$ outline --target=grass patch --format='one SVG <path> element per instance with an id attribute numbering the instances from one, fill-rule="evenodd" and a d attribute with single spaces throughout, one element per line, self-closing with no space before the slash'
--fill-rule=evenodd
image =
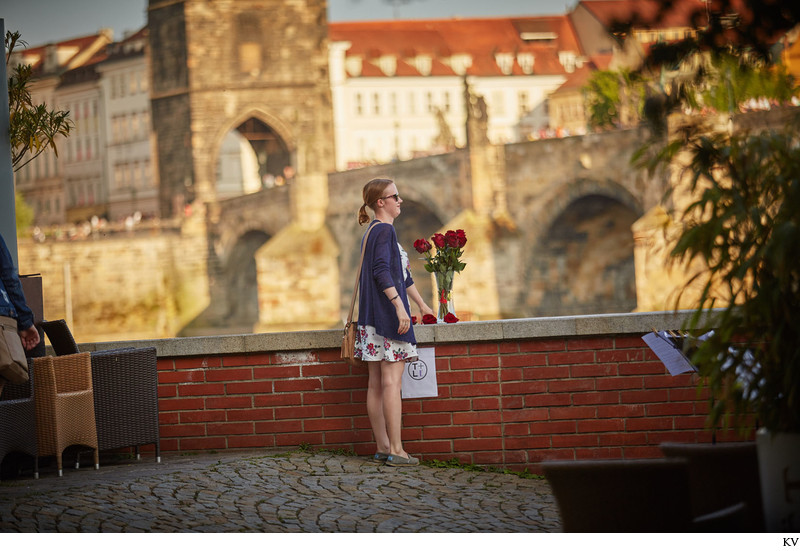
<path id="1" fill-rule="evenodd" d="M 422 460 L 421 464 L 429 467 L 438 468 L 455 468 L 473 472 L 494 473 L 515 475 L 521 478 L 530 479 L 544 479 L 544 476 L 529 472 L 527 468 L 522 471 L 516 471 L 506 468 L 463 463 L 456 458 L 446 460 Z"/>
<path id="2" fill-rule="evenodd" d="M 353 450 L 342 448 L 335 448 L 331 449 L 327 448 L 319 448 L 315 449 L 310 443 L 301 443 L 299 446 L 299 450 L 304 453 L 307 453 L 313 455 L 320 453 L 339 456 L 356 456 L 356 454 Z"/>

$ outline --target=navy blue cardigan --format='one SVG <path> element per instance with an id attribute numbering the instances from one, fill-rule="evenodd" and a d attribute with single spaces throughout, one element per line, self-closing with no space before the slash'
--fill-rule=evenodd
<path id="1" fill-rule="evenodd" d="M 417 344 L 413 331 L 413 325 L 405 335 L 398 334 L 398 321 L 395 306 L 384 293 L 385 289 L 394 286 L 410 318 L 410 311 L 406 288 L 414 284 L 410 274 L 405 280 L 397 238 L 393 225 L 373 220 L 369 226 L 375 226 L 368 237 L 360 279 L 358 325 L 372 325 L 378 334 L 386 338 Z"/>

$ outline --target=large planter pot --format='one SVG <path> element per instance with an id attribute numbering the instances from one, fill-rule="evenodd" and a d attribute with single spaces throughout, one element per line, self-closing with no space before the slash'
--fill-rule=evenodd
<path id="1" fill-rule="evenodd" d="M 756 437 L 765 521 L 767 532 L 797 532 L 800 528 L 800 433 L 771 433 L 762 428 L 757 433 Z"/>

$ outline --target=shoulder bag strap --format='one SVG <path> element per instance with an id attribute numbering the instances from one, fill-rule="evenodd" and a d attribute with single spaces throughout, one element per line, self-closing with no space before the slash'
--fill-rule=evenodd
<path id="1" fill-rule="evenodd" d="M 355 281 L 353 294 L 347 321 L 347 325 L 351 324 L 353 316 L 356 297 L 359 289 L 360 279 L 368 236 L 374 227 L 382 222 L 378 222 L 370 227 L 365 234 L 364 241 L 362 247 L 360 259 Z"/>

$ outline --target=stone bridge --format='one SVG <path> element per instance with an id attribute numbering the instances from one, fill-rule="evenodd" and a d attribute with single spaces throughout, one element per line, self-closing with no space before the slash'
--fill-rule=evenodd
<path id="1" fill-rule="evenodd" d="M 327 197 L 291 197 L 292 186 L 274 188 L 217 203 L 208 215 L 211 306 L 197 325 L 267 331 L 301 327 L 320 328 L 338 325 L 346 315 L 358 260 L 360 238 L 363 233 L 356 220 L 363 184 L 375 176 L 394 178 L 404 202 L 402 215 L 394 222 L 402 245 L 415 257 L 412 241 L 448 229 L 464 228 L 469 240 L 463 257 L 468 267 L 455 278 L 455 307 L 460 318 L 473 320 L 634 311 L 637 307 L 632 224 L 660 200 L 666 188 L 664 178 L 652 179 L 630 165 L 630 157 L 647 136 L 638 129 L 497 146 L 485 145 L 441 155 L 332 174 L 328 176 Z M 299 227 L 292 219 L 292 201 L 326 206 L 325 228 L 318 230 Z M 431 277 L 420 262 L 411 261 L 415 280 L 426 299 L 433 296 Z M 320 293 L 322 287 L 336 292 Z"/>
<path id="2" fill-rule="evenodd" d="M 41 273 L 44 290 L 44 315 L 49 319 L 67 318 L 80 342 L 199 335 L 312 330 L 341 327 L 349 303 L 363 230 L 356 222 L 363 184 L 375 176 L 393 177 L 404 200 L 403 213 L 395 222 L 401 242 L 411 255 L 414 279 L 433 307 L 432 279 L 411 247 L 415 240 L 448 229 L 464 229 L 469 237 L 463 258 L 468 267 L 456 277 L 454 290 L 456 313 L 464 321 L 665 310 L 676 307 L 669 293 L 685 287 L 687 269 L 666 270 L 661 201 L 672 176 L 658 173 L 654 179 L 630 165 L 631 156 L 647 135 L 640 129 L 499 146 L 481 145 L 448 154 L 327 175 L 322 186 L 293 184 L 206 205 L 187 218 L 159 221 L 135 231 L 102 232 L 84 239 L 19 242 L 20 273 Z M 753 129 L 781 125 L 797 108 L 738 116 L 735 125 Z M 688 307 L 693 297 L 688 292 L 682 307 Z"/>

